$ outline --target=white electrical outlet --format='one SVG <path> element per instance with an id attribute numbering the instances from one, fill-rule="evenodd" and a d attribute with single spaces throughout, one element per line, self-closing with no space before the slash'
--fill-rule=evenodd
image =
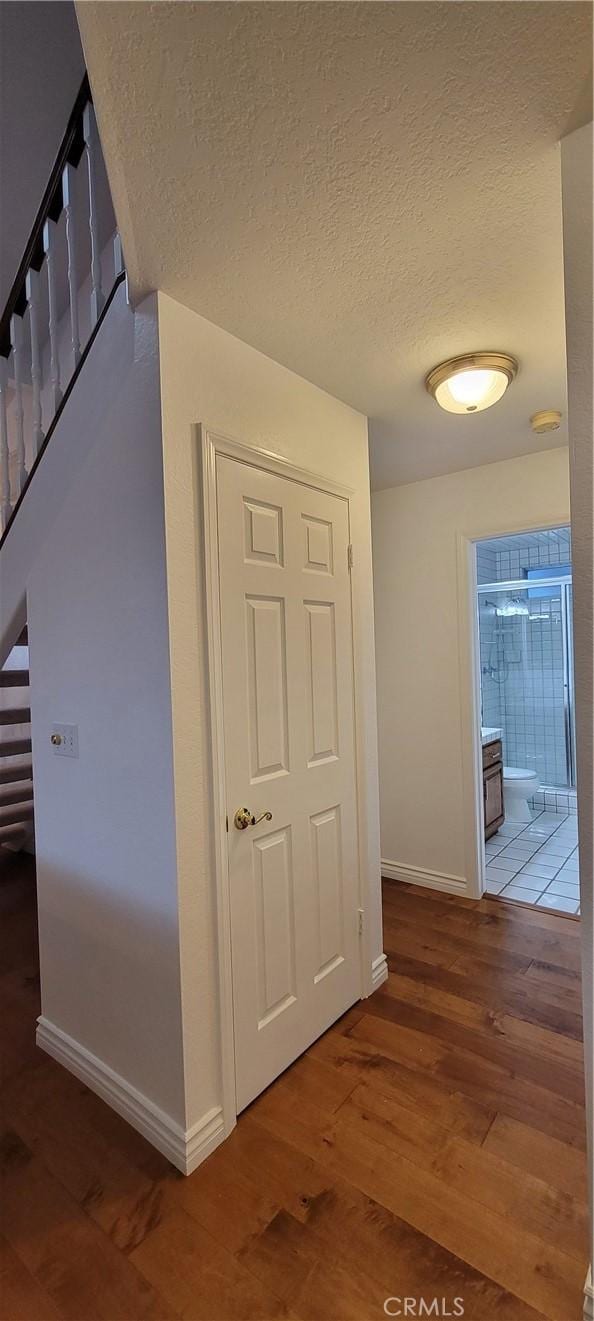
<path id="1" fill-rule="evenodd" d="M 55 754 L 67 757 L 78 758 L 79 754 L 78 743 L 78 726 L 69 724 L 53 724 L 50 740 Z"/>

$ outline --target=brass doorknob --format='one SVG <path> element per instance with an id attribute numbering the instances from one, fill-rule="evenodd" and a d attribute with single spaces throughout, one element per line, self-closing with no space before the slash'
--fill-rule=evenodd
<path id="1" fill-rule="evenodd" d="M 268 811 L 264 812 L 257 818 L 251 813 L 249 809 L 244 807 L 237 810 L 234 816 L 234 824 L 237 830 L 244 830 L 250 826 L 256 825 L 263 820 L 272 820 L 272 813 Z"/>

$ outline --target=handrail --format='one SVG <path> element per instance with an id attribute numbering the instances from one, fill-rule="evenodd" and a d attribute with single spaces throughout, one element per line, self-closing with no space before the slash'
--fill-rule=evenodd
<path id="1" fill-rule="evenodd" d="M 88 77 L 85 73 L 78 93 L 53 167 L 16 275 L 0 320 L 0 355 L 8 358 L 10 351 L 10 320 L 14 313 L 24 310 L 26 299 L 25 282 L 28 269 L 40 270 L 43 261 L 43 227 L 48 218 L 55 220 L 62 210 L 62 178 L 64 167 L 67 163 L 78 165 L 84 146 L 82 119 L 85 106 L 92 99 Z"/>
<path id="2" fill-rule="evenodd" d="M 83 350 L 75 371 L 66 389 L 39 451 L 27 476 L 27 480 L 14 505 L 3 530 L 0 523 L 0 551 L 13 525 L 25 494 L 43 456 L 83 367 L 120 284 L 125 280 L 125 271 L 121 271 L 116 277 L 111 290 L 106 300 L 99 318 L 88 341 Z"/>

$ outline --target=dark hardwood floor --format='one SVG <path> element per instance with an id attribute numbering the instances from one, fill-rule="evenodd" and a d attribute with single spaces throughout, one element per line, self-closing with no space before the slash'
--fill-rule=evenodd
<path id="1" fill-rule="evenodd" d="M 579 977 L 579 924 L 554 915 L 486 900 L 477 903 L 387 882 L 384 889 L 385 945 L 390 961 L 390 980 L 370 999 L 352 1010 L 243 1114 L 231 1138 L 187 1180 L 77 1080 L 38 1051 L 33 1040 L 38 1003 L 34 873 L 31 860 L 5 855 L 0 862 L 3 1108 L 0 1154 L 3 1181 L 0 1250 L 0 1314 L 3 1321 L 128 1321 L 136 1318 L 235 1321 L 292 1318 L 297 1321 L 382 1321 L 386 1297 L 436 1299 L 452 1312 L 457 1297 L 473 1321 L 579 1321 L 587 1263 L 586 1174 Z"/>

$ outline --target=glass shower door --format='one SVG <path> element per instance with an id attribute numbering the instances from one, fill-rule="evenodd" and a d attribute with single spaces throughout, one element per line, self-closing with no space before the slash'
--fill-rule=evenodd
<path id="1" fill-rule="evenodd" d="M 569 701 L 565 585 L 539 582 L 538 586 L 520 587 L 511 583 L 479 589 L 479 629 L 483 725 L 502 729 L 505 765 L 535 770 L 542 785 L 565 787 L 571 784 L 571 760 L 569 754 L 567 715 Z"/>
<path id="2" fill-rule="evenodd" d="M 574 658 L 573 635 L 573 588 L 572 583 L 567 583 L 564 588 L 565 594 L 565 628 L 567 669 L 565 685 L 567 713 L 568 741 L 570 768 L 569 781 L 570 786 L 575 788 L 577 783 L 576 769 L 577 765 L 576 752 L 576 735 L 574 693 Z"/>

